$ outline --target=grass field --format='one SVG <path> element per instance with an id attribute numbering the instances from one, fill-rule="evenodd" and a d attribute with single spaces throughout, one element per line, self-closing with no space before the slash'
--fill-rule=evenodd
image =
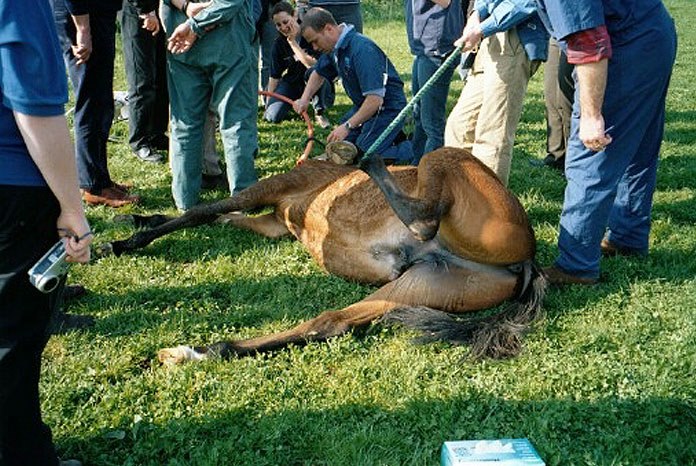
<path id="1" fill-rule="evenodd" d="M 444 440 L 517 437 L 529 437 L 549 465 L 696 465 L 696 70 L 692 62 L 696 52 L 694 0 L 668 0 L 667 5 L 677 22 L 680 44 L 667 106 L 667 124 L 656 193 L 650 255 L 644 259 L 615 258 L 602 261 L 603 283 L 597 287 L 550 290 L 545 306 L 547 316 L 527 338 L 524 353 L 512 360 L 475 363 L 466 360 L 467 349 L 443 344 L 413 345 L 408 331 L 373 327 L 363 336 L 346 335 L 328 342 L 283 350 L 271 355 L 162 368 L 154 359 L 157 348 L 182 343 L 200 344 L 225 339 L 250 337 L 285 329 L 326 309 L 340 308 L 365 296 L 371 289 L 322 273 L 296 241 L 270 240 L 221 226 L 208 226 L 172 234 L 136 254 L 93 261 L 89 266 L 72 268 L 71 281 L 85 284 L 92 292 L 69 309 L 96 317 L 94 328 L 52 338 L 47 348 L 41 385 L 45 417 L 63 457 L 77 457 L 89 465 L 437 465 Z M 537 235 L 540 263 L 552 262 L 565 181 L 553 171 L 531 166 L 529 161 L 543 156 L 545 131 L 540 73 L 532 80 L 516 142 L 510 186 L 526 206 Z M 110 145 L 110 167 L 115 180 L 133 182 L 144 200 L 141 206 L 121 209 L 121 213 L 174 213 L 167 167 L 138 162 L 121 141 Z M 406 81 L 410 80 L 410 60 L 398 1 L 374 3 L 367 0 L 367 33 L 385 48 Z M 265 176 L 288 170 L 303 146 L 303 124 L 297 119 L 277 126 L 260 124 L 259 174 Z M 131 230 L 111 222 L 115 210 L 89 207 L 88 214 L 99 242 L 126 237 Z M 114 138 L 124 141 L 128 126 L 121 121 L 113 127 Z M 344 96 L 330 114 L 335 120 L 348 105 Z M 454 82 L 449 103 L 453 105 L 462 83 Z M 124 89 L 121 61 L 116 89 Z"/>

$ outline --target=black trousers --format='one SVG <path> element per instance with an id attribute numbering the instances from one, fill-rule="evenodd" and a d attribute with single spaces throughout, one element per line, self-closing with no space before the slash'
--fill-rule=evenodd
<path id="1" fill-rule="evenodd" d="M 59 207 L 56 199 L 48 188 L 20 187 L 0 185 L 0 466 L 57 466 L 58 459 L 54 448 L 50 429 L 42 422 L 39 397 L 39 379 L 41 367 L 41 355 L 48 340 L 47 327 L 59 301 L 63 286 L 49 294 L 41 293 L 30 284 L 27 272 L 31 267 L 58 239 L 56 220 L 59 214 Z"/>
<path id="2" fill-rule="evenodd" d="M 122 21 L 122 34 L 125 70 L 128 88 L 129 128 L 129 144 L 134 151 L 142 147 L 157 145 L 155 141 L 164 140 L 168 125 L 169 116 L 166 68 L 166 51 L 165 34 L 162 29 L 155 37 L 148 31 L 142 28 L 142 21 L 138 16 L 138 12 L 128 0 L 123 2 Z"/>

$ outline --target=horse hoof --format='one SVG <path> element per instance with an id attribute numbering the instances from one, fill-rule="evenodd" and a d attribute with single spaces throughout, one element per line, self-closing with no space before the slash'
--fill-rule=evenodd
<path id="1" fill-rule="evenodd" d="M 129 214 L 121 214 L 113 217 L 113 223 L 131 224 L 131 225 L 135 223 L 135 220 L 133 215 Z"/>
<path id="2" fill-rule="evenodd" d="M 182 346 L 171 348 L 165 348 L 158 351 L 158 359 L 161 364 L 168 365 L 175 365 L 183 363 L 187 360 L 186 356 L 186 352 Z"/>
<path id="3" fill-rule="evenodd" d="M 207 359 L 207 355 L 199 353 L 191 347 L 182 345 L 172 348 L 164 348 L 158 352 L 158 359 L 162 364 L 169 365 L 174 365 L 183 363 L 189 361 L 200 361 Z"/>
<path id="4" fill-rule="evenodd" d="M 437 233 L 439 228 L 439 224 L 438 220 L 417 220 L 412 222 L 408 227 L 416 239 L 420 241 L 427 241 L 433 239 Z"/>
<path id="5" fill-rule="evenodd" d="M 93 251 L 94 258 L 102 258 L 110 256 L 114 254 L 113 244 L 108 242 L 107 243 L 103 243 L 96 246 Z"/>

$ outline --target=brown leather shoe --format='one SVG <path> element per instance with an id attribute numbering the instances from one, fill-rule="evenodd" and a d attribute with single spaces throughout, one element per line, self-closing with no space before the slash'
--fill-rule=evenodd
<path id="1" fill-rule="evenodd" d="M 128 183 L 119 183 L 113 182 L 112 187 L 117 189 L 127 194 L 129 194 L 131 189 L 133 188 L 133 185 Z"/>
<path id="2" fill-rule="evenodd" d="M 555 265 L 543 268 L 543 272 L 546 277 L 548 282 L 552 285 L 558 286 L 571 284 L 588 285 L 593 285 L 599 282 L 597 278 L 586 278 L 573 275 L 563 271 Z"/>
<path id="3" fill-rule="evenodd" d="M 85 190 L 82 191 L 84 201 L 90 205 L 105 205 L 111 207 L 120 207 L 131 204 L 138 203 L 140 200 L 139 196 L 127 194 L 127 193 L 115 187 L 103 188 L 99 193 L 95 193 Z"/>
<path id="4" fill-rule="evenodd" d="M 613 243 L 606 239 L 602 239 L 600 245 L 601 251 L 603 256 L 606 257 L 624 256 L 628 257 L 633 256 L 643 256 L 647 255 L 647 253 L 636 249 L 624 247 L 619 246 Z"/>

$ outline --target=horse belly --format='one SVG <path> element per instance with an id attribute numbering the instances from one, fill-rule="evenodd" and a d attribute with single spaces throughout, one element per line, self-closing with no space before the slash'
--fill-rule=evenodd
<path id="1" fill-rule="evenodd" d="M 349 279 L 365 283 L 385 283 L 398 277 L 403 270 L 404 250 L 410 242 L 414 241 L 410 232 L 395 215 L 376 186 L 372 184 L 366 176 L 356 176 L 339 180 L 321 193 L 307 206 L 303 221 L 303 227 L 298 237 L 316 261 L 329 272 Z"/>

